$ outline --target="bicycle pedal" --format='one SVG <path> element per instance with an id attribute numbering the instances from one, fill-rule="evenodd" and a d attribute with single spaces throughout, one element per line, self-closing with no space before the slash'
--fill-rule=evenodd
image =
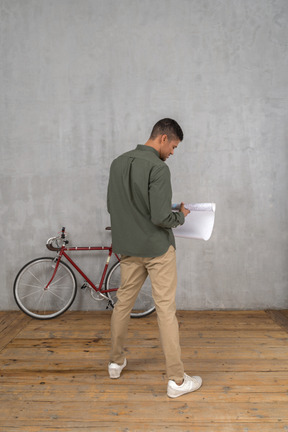
<path id="1" fill-rule="evenodd" d="M 106 310 L 111 309 L 109 308 L 113 309 L 113 305 L 111 301 L 108 301 L 106 308 Z"/>
<path id="2" fill-rule="evenodd" d="M 85 283 L 81 286 L 81 290 L 83 290 L 87 288 L 88 288 L 88 284 L 86 283 Z"/>

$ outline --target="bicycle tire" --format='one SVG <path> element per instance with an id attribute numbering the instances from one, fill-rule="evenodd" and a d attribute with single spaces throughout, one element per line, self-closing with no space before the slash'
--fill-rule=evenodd
<path id="1" fill-rule="evenodd" d="M 44 289 L 52 277 L 55 267 L 55 259 L 50 257 L 45 257 L 41 258 L 37 258 L 29 262 L 20 270 L 15 279 L 13 289 L 14 297 L 17 304 L 20 309 L 29 316 L 38 319 L 52 319 L 64 313 L 74 302 L 77 290 L 77 283 L 74 273 L 66 263 L 60 262 L 54 279 L 48 289 Z"/>
<path id="2" fill-rule="evenodd" d="M 149 315 L 155 311 L 155 307 L 154 302 L 152 295 L 152 291 L 150 279 L 148 276 L 138 295 L 137 299 L 133 308 L 130 315 L 133 318 L 139 318 L 144 317 Z M 119 288 L 121 279 L 120 272 L 120 262 L 116 262 L 111 268 L 107 275 L 105 282 L 105 289 L 107 290 L 117 288 Z M 117 291 L 113 291 L 106 293 L 110 300 L 113 307 L 117 301 Z"/>

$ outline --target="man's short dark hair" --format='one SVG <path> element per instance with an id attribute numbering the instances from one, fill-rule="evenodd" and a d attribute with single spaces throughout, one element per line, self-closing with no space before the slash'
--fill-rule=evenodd
<path id="1" fill-rule="evenodd" d="M 174 120 L 169 118 L 164 118 L 166 119 L 159 120 L 154 126 L 151 133 L 150 138 L 151 139 L 155 139 L 157 136 L 166 134 L 169 140 L 174 139 L 178 139 L 182 141 L 184 136 L 181 128 L 178 123 Z"/>

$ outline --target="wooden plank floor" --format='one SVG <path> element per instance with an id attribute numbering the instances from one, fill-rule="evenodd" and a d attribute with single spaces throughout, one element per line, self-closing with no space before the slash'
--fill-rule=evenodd
<path id="1" fill-rule="evenodd" d="M 239 432 L 265 432 L 288 431 L 288 313 L 271 311 L 242 312 L 178 312 L 183 358 L 187 374 L 201 374 L 204 384 L 199 391 L 174 400 L 167 397 L 166 390 L 167 384 L 162 353 L 159 343 L 156 318 L 155 314 L 139 320 L 131 320 L 127 349 L 128 366 L 119 380 L 110 380 L 107 372 L 110 338 L 110 311 L 100 312 L 68 312 L 55 320 L 43 321 L 31 319 L 20 312 L 0 312 L 0 432 L 42 432 L 121 431 L 129 432 L 146 431 Z"/>

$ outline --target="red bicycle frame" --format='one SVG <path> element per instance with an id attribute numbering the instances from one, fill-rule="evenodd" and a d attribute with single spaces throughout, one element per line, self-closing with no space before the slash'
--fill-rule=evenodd
<path id="1" fill-rule="evenodd" d="M 78 272 L 86 281 L 96 292 L 106 293 L 119 290 L 117 288 L 106 290 L 102 290 L 102 288 L 105 278 L 111 257 L 113 253 L 112 250 L 112 244 L 110 247 L 106 246 L 98 247 L 73 247 L 67 248 L 64 244 L 58 253 L 56 265 L 51 279 L 46 286 L 45 289 L 46 291 L 53 280 L 57 271 L 62 257 L 64 256 L 67 260 Z M 98 288 L 87 276 L 72 259 L 65 251 L 109 251 L 109 253 L 105 264 L 100 283 Z M 119 262 L 121 260 L 116 253 L 114 253 Z"/>

